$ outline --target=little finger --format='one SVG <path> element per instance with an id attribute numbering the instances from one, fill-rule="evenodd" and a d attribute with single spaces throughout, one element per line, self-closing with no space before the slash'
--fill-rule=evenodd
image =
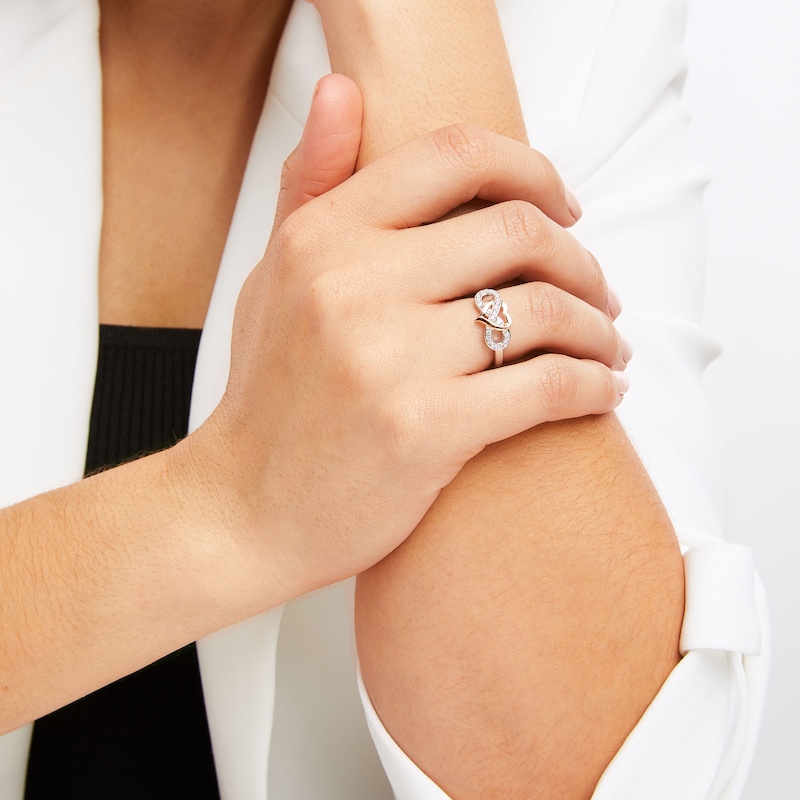
<path id="1" fill-rule="evenodd" d="M 492 202 L 520 199 L 535 205 L 560 225 L 569 226 L 577 220 L 570 210 L 571 198 L 554 166 L 544 155 L 521 143 L 471 125 L 452 125 L 414 139 L 392 150 L 361 170 L 330 194 L 340 207 L 347 208 L 349 224 L 360 221 L 371 227 L 394 229 L 414 227 L 434 221 L 477 197 Z"/>
<path id="2" fill-rule="evenodd" d="M 605 413 L 619 405 L 628 387 L 628 379 L 624 373 L 614 372 L 601 363 L 590 360 L 581 360 L 558 354 L 547 354 L 537 358 L 460 378 L 462 384 L 457 401 L 460 424 L 454 434 L 462 437 L 469 430 L 473 438 L 465 444 L 476 451 L 488 444 L 508 438 L 545 422 Z"/>

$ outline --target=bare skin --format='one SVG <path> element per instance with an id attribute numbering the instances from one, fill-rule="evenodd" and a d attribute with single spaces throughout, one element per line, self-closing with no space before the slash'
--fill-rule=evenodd
<path id="1" fill-rule="evenodd" d="M 291 1 L 177 2 L 106 0 L 102 3 L 101 54 L 103 67 L 104 203 L 99 282 L 100 322 L 110 324 L 202 328 L 277 48 Z"/>
<path id="2" fill-rule="evenodd" d="M 357 640 L 363 676 L 380 718 L 405 752 L 453 798 L 589 798 L 603 771 L 679 659 L 678 642 L 683 610 L 683 566 L 674 531 L 656 492 L 614 414 L 541 426 L 480 453 L 450 484 L 409 539 L 390 556 L 359 577 L 356 599 Z M 364 163 L 423 128 L 467 119 L 526 141 L 526 134 L 493 2 L 388 2 L 319 0 L 334 67 L 357 80 L 365 95 Z M 399 83 L 390 78 L 401 70 L 410 79 Z M 417 46 L 436 37 L 438 47 Z M 428 102 L 419 98 L 421 80 Z"/>

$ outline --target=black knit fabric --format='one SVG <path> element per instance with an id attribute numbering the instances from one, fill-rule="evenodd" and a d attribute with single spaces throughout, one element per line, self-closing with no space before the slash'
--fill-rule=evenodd
<path id="1" fill-rule="evenodd" d="M 195 645 L 191 645 L 36 722 L 28 767 L 25 800 L 219 800 Z M 194 330 L 141 328 L 103 325 L 100 329 L 100 346 L 87 456 L 86 475 L 171 445 L 187 434 L 190 397 L 200 333 Z"/>

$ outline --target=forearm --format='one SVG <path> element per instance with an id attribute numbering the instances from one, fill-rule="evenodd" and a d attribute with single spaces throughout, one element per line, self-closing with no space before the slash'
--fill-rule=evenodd
<path id="1" fill-rule="evenodd" d="M 433 5 L 427 0 L 315 0 L 323 21 L 332 69 L 353 78 L 364 94 L 364 129 L 359 164 L 366 164 L 393 146 L 428 131 L 457 122 L 473 123 L 521 141 L 528 141 L 496 10 L 494 0 L 444 0 Z"/>
<path id="2" fill-rule="evenodd" d="M 682 564 L 671 526 L 648 479 L 612 415 L 551 424 L 491 448 L 469 463 L 443 494 L 408 541 L 381 563 L 359 577 L 356 608 L 357 636 L 362 670 L 372 701 L 391 734 L 416 763 L 456 800 L 484 796 L 589 798 L 600 775 L 677 662 L 683 598 Z"/>
<path id="3" fill-rule="evenodd" d="M 478 796 L 483 792 L 530 797 L 570 784 L 563 796 L 588 796 L 598 777 L 676 662 L 683 595 L 682 563 L 674 534 L 654 488 L 613 414 L 539 427 L 476 457 L 444 492 L 412 537 L 388 558 L 358 578 L 356 616 L 359 651 L 364 677 L 378 713 L 403 749 L 455 798 Z M 485 2 L 458 4 L 458 38 L 453 48 L 451 30 L 433 48 L 413 46 L 415 13 L 428 12 L 418 32 L 421 41 L 457 17 L 425 3 L 417 3 L 391 26 L 382 15 L 384 40 L 375 31 L 348 56 L 346 29 L 326 23 L 334 69 L 347 69 L 365 92 L 364 161 L 421 129 L 466 119 L 524 139 L 524 129 L 504 49 L 495 61 L 497 19 Z M 582 748 L 578 770 L 574 756 L 578 738 Z M 472 52 L 463 49 L 463 37 L 471 39 Z M 418 76 L 407 82 L 396 79 L 405 73 Z M 330 42 L 337 31 L 343 40 Z"/>
<path id="4" fill-rule="evenodd" d="M 144 458 L 0 511 L 0 581 L 3 622 L 0 634 L 0 652 L 3 693 L 0 702 L 0 728 L 10 730 L 152 662 L 191 641 L 261 610 L 253 604 L 253 586 L 264 577 L 249 570 L 234 532 L 236 523 L 228 511 L 217 520 L 213 495 L 218 489 L 212 467 L 204 477 L 189 454 L 190 446 L 184 443 L 175 449 Z M 271 598 L 268 577 L 260 591 L 265 607 L 284 598 Z"/>

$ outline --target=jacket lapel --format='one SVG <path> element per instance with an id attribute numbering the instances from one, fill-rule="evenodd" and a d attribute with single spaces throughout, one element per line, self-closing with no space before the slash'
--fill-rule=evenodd
<path id="1" fill-rule="evenodd" d="M 0 507 L 79 479 L 83 473 L 96 362 L 97 332 L 97 263 L 102 209 L 101 96 L 96 4 L 82 0 L 58 0 L 46 3 L 5 2 L 0 12 L 2 75 L 0 83 L 0 226 L 0 389 L 3 411 L 0 422 Z M 0 738 L 0 785 L 3 797 L 22 798 L 31 728 L 27 726 Z"/>
<path id="2" fill-rule="evenodd" d="M 16 62 L 6 69 L 0 92 L 0 218 L 2 225 L 0 247 L 0 367 L 3 414 L 0 418 L 0 502 L 4 505 L 82 477 L 95 370 L 97 327 L 97 265 L 102 208 L 101 97 L 96 8 L 81 1 L 53 6 L 64 14 L 56 19 L 43 19 L 39 5 L 35 14 L 21 1 L 18 25 L 23 28 L 27 46 Z"/>

